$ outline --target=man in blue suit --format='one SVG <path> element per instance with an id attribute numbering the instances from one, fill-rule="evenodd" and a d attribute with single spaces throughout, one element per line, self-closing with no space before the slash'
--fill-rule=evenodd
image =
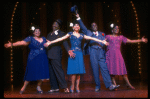
<path id="1" fill-rule="evenodd" d="M 117 88 L 117 86 L 113 85 L 111 79 L 107 66 L 106 61 L 104 46 L 104 44 L 98 42 L 92 41 L 87 41 L 89 42 L 84 44 L 84 49 L 83 53 L 85 54 L 89 54 L 90 56 L 91 67 L 92 67 L 94 77 L 96 85 L 95 89 L 96 93 L 98 90 L 99 92 L 101 87 L 100 85 L 99 72 L 99 68 L 100 68 L 104 83 L 107 89 L 108 88 L 110 89 L 108 90 L 113 90 Z M 105 40 L 105 33 L 98 31 L 98 28 L 96 23 L 94 21 L 91 25 L 91 29 L 93 30 L 88 30 L 83 23 L 80 17 L 79 18 L 79 14 L 76 15 L 76 16 L 81 28 L 82 32 L 88 36 L 94 37 L 99 39 L 101 40 Z M 89 50 L 86 50 L 87 49 Z"/>

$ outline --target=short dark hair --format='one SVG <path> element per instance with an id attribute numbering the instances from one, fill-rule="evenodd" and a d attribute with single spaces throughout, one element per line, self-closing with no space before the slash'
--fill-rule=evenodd
<path id="1" fill-rule="evenodd" d="M 80 26 L 79 22 L 76 20 L 73 21 L 73 27 L 76 23 L 77 24 Z"/>
<path id="2" fill-rule="evenodd" d="M 34 34 L 33 34 L 37 28 L 38 29 L 40 30 L 41 33 L 41 29 L 41 28 L 37 26 L 36 25 L 34 30 L 32 30 L 31 35 L 34 36 Z M 42 36 L 42 32 L 41 34 L 40 32 L 40 37 Z"/>

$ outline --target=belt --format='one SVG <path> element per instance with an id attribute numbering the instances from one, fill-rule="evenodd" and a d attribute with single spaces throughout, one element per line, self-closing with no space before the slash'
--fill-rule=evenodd
<path id="1" fill-rule="evenodd" d="M 103 48 L 103 46 L 97 43 L 91 43 L 93 44 L 89 44 L 89 46 L 99 46 L 99 47 Z"/>

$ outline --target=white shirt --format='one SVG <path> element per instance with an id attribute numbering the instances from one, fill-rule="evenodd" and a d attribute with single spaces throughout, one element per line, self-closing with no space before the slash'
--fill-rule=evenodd
<path id="1" fill-rule="evenodd" d="M 55 30 L 54 34 L 57 35 L 58 35 L 58 30 Z"/>
<path id="2" fill-rule="evenodd" d="M 94 35 L 98 36 L 98 34 L 99 36 L 98 31 L 92 33 L 94 33 Z"/>

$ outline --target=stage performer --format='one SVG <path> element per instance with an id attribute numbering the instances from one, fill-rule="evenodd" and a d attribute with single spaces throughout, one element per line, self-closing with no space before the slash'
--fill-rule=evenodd
<path id="1" fill-rule="evenodd" d="M 62 42 L 56 43 L 51 46 L 50 45 L 47 49 L 47 53 L 49 61 L 49 65 L 50 81 L 51 89 L 47 92 L 59 92 L 59 85 L 60 87 L 60 88 L 64 89 L 64 92 L 67 93 L 69 92 L 69 89 L 67 87 L 67 83 L 65 79 L 65 76 L 64 71 L 63 71 L 61 62 L 62 58 L 62 50 L 61 45 L 64 45 L 64 47 L 68 52 L 68 54 L 72 57 L 74 57 L 74 54 L 72 50 L 70 50 L 70 48 L 67 42 L 68 41 L 64 41 Z M 47 40 L 53 41 L 52 40 L 56 39 L 65 35 L 60 29 L 62 25 L 62 21 L 59 19 L 55 20 L 52 26 L 53 31 L 48 34 L 47 36 Z"/>
<path id="2" fill-rule="evenodd" d="M 127 87 L 128 85 L 131 89 L 135 89 L 130 83 L 127 76 L 127 71 L 125 65 L 125 63 L 120 50 L 120 45 L 121 47 L 122 42 L 125 43 L 132 43 L 145 42 L 146 44 L 147 40 L 147 39 L 143 37 L 141 38 L 143 39 L 135 40 L 131 40 L 127 38 L 122 35 L 120 35 L 119 30 L 119 26 L 117 24 L 113 23 L 110 26 L 112 30 L 112 34 L 108 35 L 106 35 L 106 39 L 110 44 L 107 48 L 106 57 L 106 61 L 108 69 L 112 79 L 113 82 L 116 86 L 115 75 L 123 75 L 123 77 L 125 80 L 127 84 Z"/>
<path id="3" fill-rule="evenodd" d="M 96 42 L 92 40 L 89 41 L 84 44 L 84 51 L 83 49 L 84 55 L 89 54 L 90 56 L 91 67 L 92 67 L 94 77 L 96 85 L 95 90 L 96 92 L 100 91 L 101 85 L 100 86 L 99 72 L 99 68 L 100 68 L 104 83 L 107 89 L 108 88 L 110 89 L 108 90 L 113 90 L 119 87 L 116 87 L 118 86 L 112 84 L 111 78 L 107 67 L 106 60 L 105 52 L 104 48 L 104 44 Z M 96 23 L 94 21 L 91 25 L 91 30 L 88 30 L 83 23 L 80 17 L 79 18 L 79 14 L 76 14 L 77 20 L 79 23 L 81 27 L 82 32 L 88 36 L 90 36 L 101 40 L 105 40 L 105 33 L 98 31 L 98 27 Z"/>
<path id="4" fill-rule="evenodd" d="M 55 40 L 51 41 L 46 43 L 45 46 L 48 46 L 54 43 L 56 43 L 66 39 L 70 37 L 71 46 L 71 50 L 73 50 L 75 54 L 75 57 L 73 58 L 69 57 L 68 59 L 68 63 L 67 74 L 70 75 L 71 75 L 71 80 L 72 84 L 71 82 L 70 92 L 74 93 L 72 92 L 74 92 L 74 87 L 75 81 L 76 79 L 76 92 L 80 93 L 78 92 L 80 92 L 79 88 L 80 78 L 80 74 L 84 74 L 86 72 L 85 69 L 84 63 L 82 50 L 81 47 L 81 43 L 82 39 L 94 40 L 95 41 L 103 43 L 107 45 L 109 44 L 104 40 L 101 40 L 87 36 L 81 33 L 79 33 L 80 28 L 79 24 L 75 19 L 73 26 L 73 32 L 70 32 L 64 36 Z"/>
<path id="5" fill-rule="evenodd" d="M 49 79 L 49 77 L 50 79 L 49 74 L 48 59 L 46 54 L 46 50 L 43 44 L 46 43 L 46 39 L 45 37 L 41 37 L 41 32 L 40 28 L 36 26 L 37 27 L 32 26 L 33 34 L 33 36 L 29 36 L 24 39 L 25 40 L 14 42 L 16 43 L 12 43 L 10 42 L 4 45 L 6 48 L 18 46 L 27 46 L 27 44 L 30 49 L 30 51 L 28 57 L 26 69 L 24 77 L 24 84 L 20 91 L 20 95 L 21 94 L 25 91 L 26 86 L 28 85 L 29 81 L 38 81 L 37 88 L 37 92 L 39 93 L 43 93 L 43 91 L 41 89 L 42 80 L 45 79 Z"/>

